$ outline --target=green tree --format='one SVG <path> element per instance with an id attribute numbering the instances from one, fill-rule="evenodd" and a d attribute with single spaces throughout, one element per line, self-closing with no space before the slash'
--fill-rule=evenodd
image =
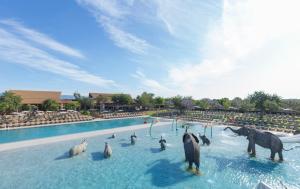
<path id="1" fill-rule="evenodd" d="M 209 109 L 210 107 L 208 100 L 209 99 L 202 99 L 200 100 L 196 100 L 195 103 L 196 105 L 203 109 Z"/>
<path id="2" fill-rule="evenodd" d="M 171 101 L 175 109 L 177 109 L 182 113 L 186 110 L 188 109 L 192 109 L 194 106 L 194 99 L 193 101 L 192 97 L 183 97 L 179 95 L 176 96 L 171 98 Z"/>
<path id="3" fill-rule="evenodd" d="M 92 108 L 93 108 L 93 102 L 91 98 L 85 97 L 80 97 L 78 100 L 78 101 L 80 104 L 80 109 L 86 111 Z"/>
<path id="4" fill-rule="evenodd" d="M 181 103 L 182 99 L 182 96 L 178 95 L 176 96 L 171 98 L 172 103 L 176 109 L 183 109 L 183 107 Z"/>
<path id="5" fill-rule="evenodd" d="M 280 108 L 280 107 L 276 101 L 275 100 L 271 101 L 273 100 L 266 100 L 264 103 L 264 107 L 265 111 L 272 112 L 278 112 Z"/>
<path id="6" fill-rule="evenodd" d="M 229 109 L 229 108 L 231 105 L 230 100 L 227 98 L 223 98 L 218 100 L 219 104 L 223 106 L 224 109 Z"/>
<path id="7" fill-rule="evenodd" d="M 251 102 L 249 99 L 244 99 L 241 104 L 240 110 L 246 112 L 247 111 L 251 111 L 255 110 L 255 105 L 252 103 Z"/>
<path id="8" fill-rule="evenodd" d="M 257 91 L 247 97 L 251 100 L 249 101 L 254 104 L 256 109 L 260 111 L 264 111 L 264 102 L 269 99 L 270 99 L 270 96 L 262 91 Z"/>
<path id="9" fill-rule="evenodd" d="M 265 93 L 262 91 L 256 91 L 248 97 L 250 101 L 250 102 L 254 104 L 256 109 L 262 112 L 265 112 L 266 110 L 265 103 L 267 100 L 272 101 L 278 105 L 279 106 L 281 102 L 281 98 L 278 96 L 274 94 L 275 95 L 270 95 Z M 268 103 L 269 105 L 269 102 Z"/>
<path id="10" fill-rule="evenodd" d="M 168 108 L 172 107 L 173 105 L 172 98 L 165 98 L 164 101 L 164 105 Z"/>
<path id="11" fill-rule="evenodd" d="M 112 98 L 112 101 L 117 104 L 120 105 L 128 105 L 132 104 L 133 100 L 131 96 L 128 94 L 116 94 L 118 95 L 114 95 Z"/>
<path id="12" fill-rule="evenodd" d="M 270 99 L 272 101 L 278 103 L 276 104 L 280 106 L 282 102 L 282 98 L 275 94 L 273 94 Z"/>
<path id="13" fill-rule="evenodd" d="M 3 114 L 9 114 L 15 111 L 18 111 L 21 106 L 22 97 L 21 99 L 21 97 L 14 94 L 15 93 L 8 92 L 4 92 L 0 97 L 0 113 Z"/>
<path id="14" fill-rule="evenodd" d="M 231 106 L 236 107 L 234 108 L 240 109 L 242 105 L 242 101 L 244 101 L 239 97 L 235 97 L 231 102 Z"/>
<path id="15" fill-rule="evenodd" d="M 7 108 L 7 103 L 0 102 L 0 114 L 2 115 L 8 113 Z"/>
<path id="16" fill-rule="evenodd" d="M 183 99 L 182 97 L 181 103 L 184 109 L 186 109 L 190 110 L 194 108 L 194 99 L 193 101 L 192 97 L 184 97 Z"/>
<path id="17" fill-rule="evenodd" d="M 220 104 L 218 100 L 215 99 L 211 100 L 209 98 L 207 102 L 209 103 L 210 109 L 217 110 L 225 108 Z"/>
<path id="18" fill-rule="evenodd" d="M 26 104 L 24 104 L 21 106 L 21 110 L 24 111 L 30 111 L 30 105 Z"/>
<path id="19" fill-rule="evenodd" d="M 152 93 L 143 92 L 141 95 L 136 97 L 136 101 L 139 105 L 144 107 L 145 108 L 150 108 L 154 106 L 154 94 Z"/>
<path id="20" fill-rule="evenodd" d="M 288 109 L 292 109 L 290 110 L 295 111 L 300 112 L 300 99 L 284 99 L 281 104 L 283 108 Z"/>
<path id="21" fill-rule="evenodd" d="M 34 105 L 23 104 L 21 107 L 21 110 L 24 111 L 33 111 L 38 109 L 38 107 Z"/>
<path id="22" fill-rule="evenodd" d="M 45 100 L 42 104 L 42 109 L 45 111 L 58 111 L 60 107 L 60 106 L 57 101 L 50 99 Z"/>
<path id="23" fill-rule="evenodd" d="M 156 97 L 155 96 L 154 101 L 155 106 L 159 107 L 163 105 L 164 105 L 165 101 L 166 100 L 162 97 Z"/>
<path id="24" fill-rule="evenodd" d="M 80 103 L 77 101 L 73 101 L 71 102 L 70 102 L 64 105 L 64 108 L 67 110 L 78 110 L 80 106 Z"/>

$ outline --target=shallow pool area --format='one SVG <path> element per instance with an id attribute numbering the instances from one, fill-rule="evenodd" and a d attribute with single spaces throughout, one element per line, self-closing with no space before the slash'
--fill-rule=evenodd
<path id="1" fill-rule="evenodd" d="M 211 146 L 200 146 L 201 152 L 201 163 L 200 168 L 202 175 L 198 176 L 186 171 L 187 165 L 184 161 L 184 151 L 182 141 L 183 128 L 177 131 L 168 124 L 162 126 L 153 126 L 152 131 L 152 138 L 149 134 L 149 129 L 143 129 L 135 130 L 138 139 L 135 145 L 130 145 L 130 135 L 135 131 L 128 131 L 117 133 L 116 139 L 109 139 L 110 135 L 105 135 L 87 138 L 88 148 L 86 152 L 70 159 L 67 152 L 73 145 L 78 144 L 81 140 L 73 140 L 29 147 L 0 152 L 0 188 L 83 188 L 188 188 L 217 189 L 225 188 L 231 189 L 246 188 L 253 189 L 261 180 L 274 187 L 281 188 L 280 181 L 289 188 L 300 188 L 300 168 L 299 149 L 283 153 L 285 161 L 281 163 L 275 163 L 267 159 L 271 155 L 269 151 L 257 146 L 257 158 L 249 158 L 247 151 L 247 140 L 243 137 L 234 137 L 230 131 L 223 131 L 223 127 L 219 126 L 214 127 L 212 132 Z M 103 159 L 103 151 L 105 141 L 111 145 L 113 152 L 112 158 Z M 162 134 L 167 141 L 167 147 L 166 151 L 160 151 L 159 138 Z M 203 132 L 203 126 L 197 124 L 189 129 L 195 133 Z M 208 137 L 211 131 L 207 130 Z M 289 143 L 285 148 L 291 147 Z"/>
<path id="2" fill-rule="evenodd" d="M 21 128 L 5 130 L 0 130 L 0 143 L 4 143 L 21 141 L 48 137 L 59 136 L 68 134 L 72 134 L 84 132 L 100 130 L 115 128 L 128 126 L 140 124 L 144 124 L 145 118 L 142 117 L 137 118 L 117 119 L 111 120 L 91 121 L 87 122 L 73 123 L 61 124 L 39 127 Z M 147 121 L 152 120 L 148 116 Z"/>

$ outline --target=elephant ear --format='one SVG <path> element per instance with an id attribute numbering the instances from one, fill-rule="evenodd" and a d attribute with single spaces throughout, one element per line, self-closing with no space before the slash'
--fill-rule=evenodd
<path id="1" fill-rule="evenodd" d="M 196 142 L 199 143 L 199 138 L 198 140 L 197 136 L 195 136 L 192 132 L 192 135 Z"/>

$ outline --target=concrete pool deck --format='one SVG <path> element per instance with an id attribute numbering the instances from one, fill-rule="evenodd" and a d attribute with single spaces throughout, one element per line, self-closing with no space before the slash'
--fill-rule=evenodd
<path id="1" fill-rule="evenodd" d="M 39 139 L 27 140 L 23 141 L 15 142 L 0 144 L 0 152 L 5 151 L 21 148 L 33 146 L 59 142 L 77 139 L 87 138 L 109 134 L 122 132 L 134 130 L 145 129 L 150 127 L 149 123 L 145 124 L 142 124 L 131 126 L 115 128 L 96 131 L 85 132 L 73 134 L 64 135 L 52 137 L 43 138 Z M 160 122 L 155 124 L 155 128 L 157 126 L 163 126 L 168 125 L 173 123 L 171 122 Z"/>

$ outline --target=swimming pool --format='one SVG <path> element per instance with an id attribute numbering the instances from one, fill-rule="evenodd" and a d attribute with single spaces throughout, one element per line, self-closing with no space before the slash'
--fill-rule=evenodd
<path id="1" fill-rule="evenodd" d="M 27 128 L 8 130 L 0 130 L 0 143 L 16 142 L 17 141 L 27 140 L 41 138 L 71 134 L 91 131 L 107 129 L 127 126 L 141 124 L 144 122 L 144 118 L 128 118 L 126 119 L 105 120 L 97 121 L 87 122 L 58 125 L 49 126 L 43 127 L 37 127 Z M 151 118 L 146 118 L 149 119 Z"/>
<path id="2" fill-rule="evenodd" d="M 201 146 L 201 162 L 200 169 L 203 176 L 196 176 L 186 171 L 187 164 L 183 162 L 184 154 L 182 140 L 183 129 L 173 132 L 170 125 L 153 127 L 152 134 L 155 139 L 149 136 L 149 129 L 140 129 L 135 131 L 138 138 L 136 145 L 130 145 L 129 137 L 133 131 L 118 133 L 116 139 L 108 139 L 109 135 L 105 135 L 88 138 L 88 148 L 85 153 L 69 159 L 66 153 L 71 146 L 80 142 L 80 140 L 74 140 L 61 142 L 9 151 L 0 152 L 0 188 L 20 188 L 24 189 L 39 188 L 105 188 L 190 188 L 213 189 L 253 189 L 259 181 L 263 181 L 273 186 L 279 186 L 281 181 L 289 188 L 300 188 L 300 167 L 299 150 L 284 152 L 285 161 L 281 163 L 274 163 L 268 160 L 269 152 L 257 146 L 257 158 L 250 158 L 246 152 L 247 140 L 243 137 L 232 137 L 231 131 L 223 131 L 223 127 L 217 127 L 213 128 L 212 144 L 208 147 Z M 103 159 L 104 142 L 109 142 L 113 150 L 113 156 L 109 159 Z M 160 151 L 158 139 L 162 134 L 167 141 L 168 145 L 166 151 Z M 203 128 L 198 125 L 191 128 L 194 133 L 203 132 Z"/>

